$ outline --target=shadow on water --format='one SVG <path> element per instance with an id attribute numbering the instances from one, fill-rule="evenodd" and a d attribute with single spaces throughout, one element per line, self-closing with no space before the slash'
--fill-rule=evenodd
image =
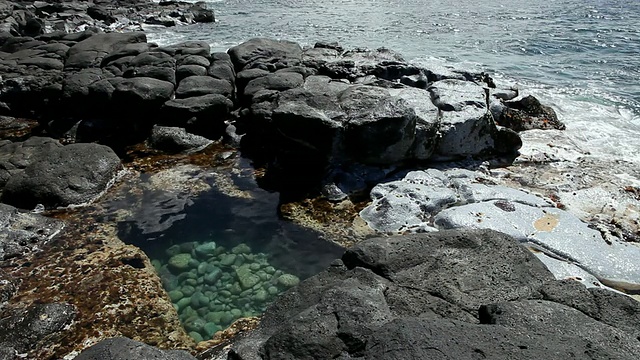
<path id="1" fill-rule="evenodd" d="M 327 268 L 332 261 L 342 255 L 344 248 L 323 239 L 322 234 L 279 219 L 278 212 L 279 194 L 265 191 L 256 184 L 249 162 L 241 158 L 234 169 L 216 169 L 204 178 L 210 187 L 193 195 L 171 195 L 170 191 L 144 186 L 153 175 L 142 175 L 142 189 L 110 206 L 122 208 L 134 198 L 139 199 L 136 206 L 131 207 L 129 215 L 118 222 L 118 235 L 126 243 L 140 247 L 151 259 L 187 331 L 196 340 L 208 339 L 217 331 L 223 329 L 237 318 L 259 315 L 277 295 L 305 279 Z M 230 196 L 228 187 L 215 180 L 222 176 L 231 183 L 233 190 Z"/>

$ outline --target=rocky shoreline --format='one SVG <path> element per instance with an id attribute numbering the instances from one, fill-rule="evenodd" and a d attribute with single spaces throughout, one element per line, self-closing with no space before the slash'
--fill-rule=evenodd
<path id="1" fill-rule="evenodd" d="M 562 151 L 571 149 L 562 138 L 563 124 L 552 109 L 521 90 L 495 83 L 488 74 L 445 68 L 422 68 L 406 61 L 390 49 L 343 49 L 339 44 L 320 42 L 309 48 L 286 40 L 252 39 L 221 54 L 198 40 L 163 47 L 148 42 L 139 24 L 170 26 L 216 20 L 202 3 L 128 1 L 114 2 L 4 2 L 0 3 L 0 320 L 0 359 L 119 359 L 152 357 L 161 359 L 426 358 L 601 358 L 636 359 L 640 353 L 640 303 L 631 296 L 640 292 L 640 259 L 637 188 L 613 181 L 597 190 L 620 204 L 596 213 L 578 195 L 592 187 L 552 189 L 544 176 L 557 176 L 550 164 L 570 162 Z M 209 181 L 238 199 L 247 194 L 213 168 L 237 169 L 238 153 L 251 159 L 259 186 L 280 193 L 280 216 L 322 232 L 328 240 L 350 248 L 325 271 L 299 283 L 296 277 L 282 272 L 245 248 L 224 249 L 209 242 L 175 247 L 163 263 L 119 238 L 118 222 L 138 211 L 145 226 L 159 234 L 181 219 L 194 198 L 211 187 Z M 249 295 L 257 308 L 286 287 L 259 319 L 230 306 L 241 294 Z M 137 204 L 100 222 L 101 203 L 118 196 L 137 198 Z M 124 186 L 141 174 L 147 174 L 159 207 L 142 202 L 143 190 Z M 579 154 L 569 167 L 590 162 L 587 154 Z"/>

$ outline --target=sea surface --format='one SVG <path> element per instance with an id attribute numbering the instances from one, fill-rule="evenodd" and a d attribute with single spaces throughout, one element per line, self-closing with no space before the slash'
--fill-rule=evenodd
<path id="1" fill-rule="evenodd" d="M 640 163 L 640 25 L 640 0 L 510 0 L 506 1 L 426 0 L 208 0 L 209 6 L 215 11 L 217 22 L 165 29 L 149 28 L 149 39 L 162 45 L 188 40 L 203 40 L 209 42 L 216 51 L 222 51 L 253 37 L 266 37 L 296 41 L 304 45 L 312 45 L 317 41 L 337 41 L 346 47 L 390 48 L 402 54 L 407 60 L 424 65 L 449 65 L 464 69 L 488 71 L 504 86 L 516 85 L 525 92 L 535 95 L 555 109 L 568 128 L 567 132 L 579 146 L 604 159 L 615 159 Z"/>

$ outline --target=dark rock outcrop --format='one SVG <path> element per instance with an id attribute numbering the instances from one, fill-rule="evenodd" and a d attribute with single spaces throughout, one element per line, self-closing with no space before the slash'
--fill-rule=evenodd
<path id="1" fill-rule="evenodd" d="M 507 110 L 496 113 L 494 103 L 511 97 L 492 89 L 488 75 L 443 69 L 424 69 L 404 61 L 400 55 L 387 49 L 356 49 L 347 51 L 334 44 L 319 43 L 315 48 L 302 49 L 298 43 L 257 38 L 234 47 L 226 53 L 211 54 L 209 45 L 198 40 L 162 47 L 147 43 L 144 33 L 97 33 L 86 31 L 78 34 L 46 34 L 36 38 L 9 36 L 2 38 L 0 70 L 3 90 L 0 94 L 0 110 L 12 116 L 23 115 L 40 119 L 50 133 L 77 142 L 99 141 L 116 149 L 148 138 L 154 125 L 182 128 L 191 133 L 218 140 L 225 133 L 233 133 L 236 142 L 242 136 L 241 145 L 246 154 L 258 157 L 256 161 L 268 164 L 267 182 L 280 189 L 294 185 L 304 191 L 328 184 L 349 195 L 350 189 L 341 189 L 334 175 L 356 166 L 398 167 L 421 161 L 501 157 L 510 160 L 522 144 L 515 131 L 497 125 L 495 119 Z M 522 106 L 529 112 L 544 107 Z"/>
<path id="2" fill-rule="evenodd" d="M 64 225 L 61 221 L 35 214 L 21 211 L 11 206 L 4 204 L 0 204 L 0 237 L 0 261 L 17 256 L 23 256 L 37 248 L 42 248 L 44 244 L 50 240 L 62 229 Z"/>
<path id="3" fill-rule="evenodd" d="M 124 337 L 117 337 L 104 340 L 82 351 L 75 359 L 80 360 L 118 360 L 141 359 L 174 360 L 195 360 L 196 358 L 190 355 L 188 352 L 180 350 L 161 350 L 155 347 Z"/>
<path id="4" fill-rule="evenodd" d="M 624 318 L 624 312 L 613 315 L 617 320 L 601 320 L 584 311 L 584 307 L 597 312 L 598 308 L 579 301 L 573 304 L 554 302 L 546 289 L 559 283 L 536 257 L 508 236 L 494 231 L 461 230 L 393 237 L 369 239 L 348 250 L 340 261 L 324 272 L 305 281 L 279 298 L 267 311 L 258 329 L 237 342 L 229 355 L 229 359 L 357 358 L 361 359 L 460 358 L 521 359 L 541 358 L 562 359 L 567 357 L 633 359 L 640 353 L 640 343 L 634 335 L 640 327 Z M 605 300 L 597 305 L 613 309 L 620 300 L 635 311 L 640 310 L 640 304 L 624 301 L 625 295 L 608 292 Z M 565 300 L 587 290 L 565 288 Z"/>
<path id="5" fill-rule="evenodd" d="M 54 151 L 62 146 L 57 140 L 46 137 L 35 137 L 35 136 L 21 142 L 0 141 L 0 188 L 3 188 L 9 179 L 14 175 L 20 173 L 37 158 L 37 155 Z"/>
<path id="6" fill-rule="evenodd" d="M 499 125 L 504 126 L 518 132 L 533 129 L 540 129 L 544 130 L 553 129 L 564 130 L 566 127 L 558 118 L 554 110 L 550 107 L 543 105 L 533 96 L 529 95 L 521 99 L 497 103 L 492 105 L 492 110 L 495 120 Z"/>
<path id="7" fill-rule="evenodd" d="M 10 359 L 19 358 L 17 354 L 22 354 L 37 346 L 38 342 L 47 340 L 50 341 L 67 326 L 69 326 L 76 316 L 76 310 L 74 306 L 62 303 L 51 303 L 34 305 L 21 310 L 7 311 L 3 313 L 3 317 L 0 321 L 0 355 L 4 355 L 3 359 Z"/>
<path id="8" fill-rule="evenodd" d="M 237 74 L 236 83 L 240 116 L 235 126 L 248 135 L 242 139 L 244 147 L 263 156 L 278 159 L 269 168 L 275 184 L 283 190 L 294 184 L 337 183 L 330 176 L 338 169 L 356 164 L 368 166 L 399 166 L 417 161 L 434 160 L 452 160 L 471 157 L 483 158 L 501 156 L 512 158 L 522 144 L 516 132 L 496 125 L 488 105 L 489 87 L 486 74 L 424 69 L 405 62 L 400 55 L 386 49 L 371 50 L 361 49 L 346 51 L 338 47 L 320 43 L 313 48 L 301 49 L 294 43 L 262 39 L 254 39 L 230 49 L 229 54 Z"/>
<path id="9" fill-rule="evenodd" d="M 54 2 L 42 1 L 25 1 L 21 0 L 9 1 L 2 0 L 0 4 L 0 31 L 6 31 L 17 36 L 36 36 L 52 32 L 69 33 L 79 32 L 87 28 L 99 29 L 103 31 L 129 31 L 142 30 L 142 24 L 149 24 L 171 26 L 199 23 L 206 23 L 215 21 L 214 13 L 205 2 L 163 1 L 159 3 L 147 0 L 128 0 L 106 1 L 102 0 L 88 1 L 58 1 Z"/>
<path id="10" fill-rule="evenodd" d="M 120 159 L 109 147 L 95 144 L 73 144 L 62 147 L 56 148 L 46 153 L 41 153 L 21 172 L 12 176 L 7 183 L 2 194 L 2 202 L 22 208 L 32 209 L 38 204 L 42 204 L 46 208 L 52 208 L 83 203 L 91 200 L 101 193 L 114 178 L 121 167 Z"/>
<path id="11" fill-rule="evenodd" d="M 211 144 L 212 141 L 204 137 L 187 133 L 184 128 L 154 126 L 152 133 L 149 139 L 149 145 L 153 148 L 171 153 L 186 152 L 192 152 L 197 151 Z"/>

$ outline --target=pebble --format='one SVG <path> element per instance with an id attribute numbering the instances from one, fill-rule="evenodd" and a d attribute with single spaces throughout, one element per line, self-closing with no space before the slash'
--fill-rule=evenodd
<path id="1" fill-rule="evenodd" d="M 225 266 L 230 266 L 235 263 L 236 259 L 237 256 L 234 254 L 225 254 L 220 257 L 220 265 Z"/>
<path id="2" fill-rule="evenodd" d="M 206 243 L 196 246 L 194 250 L 197 256 L 203 259 L 206 259 L 210 257 L 215 255 L 216 247 L 216 243 L 214 242 L 206 242 Z"/>
<path id="3" fill-rule="evenodd" d="M 182 292 L 182 291 L 177 290 L 172 290 L 174 291 L 170 291 L 168 294 L 170 298 L 173 303 L 177 303 L 178 301 L 184 297 L 184 295 Z"/>
<path id="4" fill-rule="evenodd" d="M 196 343 L 198 343 L 204 340 L 202 336 L 199 332 L 191 331 L 193 332 L 189 332 L 189 336 L 193 338 L 194 339 Z"/>
<path id="5" fill-rule="evenodd" d="M 278 284 L 288 288 L 295 286 L 300 282 L 299 278 L 293 275 L 289 274 L 282 274 L 278 279 Z"/>
<path id="6" fill-rule="evenodd" d="M 175 270 L 182 271 L 187 269 L 190 267 L 189 264 L 191 260 L 192 259 L 190 254 L 185 253 L 182 253 L 175 255 L 170 258 L 168 263 L 171 268 Z"/>
<path id="7" fill-rule="evenodd" d="M 204 331 L 207 336 L 207 338 L 212 338 L 214 334 L 218 331 L 220 331 L 220 327 L 215 323 L 211 322 L 207 322 L 203 328 Z"/>
<path id="8" fill-rule="evenodd" d="M 234 254 L 249 254 L 251 251 L 250 247 L 247 245 L 243 243 L 242 243 L 232 248 L 231 252 Z"/>
<path id="9" fill-rule="evenodd" d="M 153 264 L 163 279 L 163 284 L 186 329 L 194 340 L 199 341 L 212 338 L 216 332 L 223 329 L 236 319 L 262 313 L 268 303 L 284 289 L 297 285 L 301 281 L 294 275 L 285 273 L 269 264 L 267 255 L 262 253 L 253 254 L 247 244 L 242 243 L 228 250 L 212 241 L 202 243 L 192 242 L 179 245 L 174 245 L 164 251 L 170 259 L 164 265 L 161 260 L 154 260 Z"/>

